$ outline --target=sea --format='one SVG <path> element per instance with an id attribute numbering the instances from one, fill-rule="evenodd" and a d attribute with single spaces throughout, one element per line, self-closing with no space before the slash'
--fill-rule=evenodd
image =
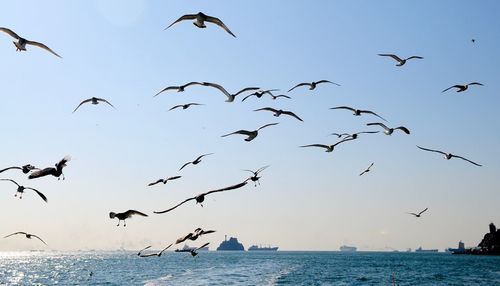
<path id="1" fill-rule="evenodd" d="M 230 252 L 200 251 L 198 256 L 193 257 L 188 253 L 165 252 L 161 257 L 140 258 L 132 251 L 100 252 L 31 252 L 0 252 L 0 285 L 488 285 L 500 285 L 500 257 L 483 256 L 454 255 L 443 253 L 366 252 L 307 252 L 291 251 L 263 252 Z"/>

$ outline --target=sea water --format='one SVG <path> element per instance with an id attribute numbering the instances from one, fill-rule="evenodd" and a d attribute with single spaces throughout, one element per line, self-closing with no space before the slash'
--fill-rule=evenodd
<path id="1" fill-rule="evenodd" d="M 454 255 L 442 253 L 414 253 L 360 252 L 347 253 L 337 252 L 211 252 L 202 251 L 194 258 L 188 253 L 165 252 L 161 257 L 139 258 L 135 252 L 122 251 L 120 252 L 0 252 L 0 285 L 489 285 L 500 285 L 500 257 L 483 256 Z"/>

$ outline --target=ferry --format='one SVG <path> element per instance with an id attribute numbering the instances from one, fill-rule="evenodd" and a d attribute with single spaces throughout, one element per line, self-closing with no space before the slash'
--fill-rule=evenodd
<path id="1" fill-rule="evenodd" d="M 357 248 L 353 246 L 348 246 L 344 245 L 339 248 L 341 250 L 339 251 L 346 252 L 353 252 L 357 251 Z"/>
<path id="2" fill-rule="evenodd" d="M 267 246 L 269 247 L 263 247 L 255 245 L 253 245 L 247 249 L 249 250 L 247 251 L 277 251 L 278 249 L 278 247 L 273 247 Z"/>

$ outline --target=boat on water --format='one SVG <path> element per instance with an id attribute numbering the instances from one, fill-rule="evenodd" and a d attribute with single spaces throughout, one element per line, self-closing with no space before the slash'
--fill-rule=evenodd
<path id="1" fill-rule="evenodd" d="M 269 247 L 271 246 L 265 247 L 254 245 L 253 245 L 247 249 L 249 250 L 247 251 L 277 251 L 278 249 L 278 247 Z"/>
<path id="2" fill-rule="evenodd" d="M 346 252 L 353 252 L 357 251 L 357 248 L 353 246 L 349 246 L 343 245 L 339 248 L 341 250 L 339 251 Z"/>
<path id="3" fill-rule="evenodd" d="M 178 252 L 188 252 L 198 249 L 195 247 L 190 247 L 189 245 L 185 244 L 182 249 L 177 249 L 173 251 Z M 209 250 L 208 246 L 206 246 L 204 247 L 197 250 L 199 251 L 207 251 Z"/>
<path id="4" fill-rule="evenodd" d="M 414 252 L 419 253 L 434 253 L 438 252 L 438 249 L 422 249 L 422 247 L 420 247 L 414 250 L 416 251 Z"/>

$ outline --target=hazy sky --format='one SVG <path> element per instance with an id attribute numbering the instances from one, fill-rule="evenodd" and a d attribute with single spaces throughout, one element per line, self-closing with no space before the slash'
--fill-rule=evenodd
<path id="1" fill-rule="evenodd" d="M 478 244 L 491 221 L 500 224 L 499 201 L 500 143 L 498 106 L 500 24 L 499 1 L 168 1 L 30 1 L 1 3 L 0 26 L 9 28 L 26 38 L 43 42 L 64 58 L 60 59 L 39 48 L 28 46 L 28 52 L 16 52 L 10 36 L 0 33 L 0 117 L 2 121 L 0 168 L 30 163 L 38 167 L 50 167 L 66 155 L 72 155 L 62 182 L 51 176 L 29 181 L 20 171 L 5 171 L 0 178 L 11 178 L 46 193 L 48 204 L 28 191 L 21 200 L 14 198 L 15 185 L 1 181 L 0 236 L 22 230 L 40 235 L 50 247 L 19 237 L 0 239 L 0 250 L 50 249 L 54 250 L 140 248 L 152 243 L 155 249 L 199 227 L 218 230 L 193 245 L 209 241 L 213 250 L 227 236 L 236 236 L 247 248 L 252 244 L 272 244 L 284 250 L 336 250 L 345 243 L 367 250 L 450 247 L 462 240 L 470 247 Z M 299 82 L 328 79 L 342 86 L 324 84 L 312 92 L 303 87 L 287 94 L 293 99 L 252 98 L 227 104 L 221 92 L 207 87 L 191 87 L 183 93 L 168 92 L 153 98 L 154 94 L 165 87 L 195 81 L 217 82 L 233 92 L 250 85 L 286 91 Z M 411 135 L 396 132 L 391 136 L 368 134 L 338 147 L 333 153 L 297 146 L 314 143 L 333 144 L 338 140 L 329 133 L 378 130 L 364 125 L 379 119 L 366 115 L 356 118 L 348 111 L 327 109 L 341 104 L 375 111 L 395 126 L 404 125 L 412 131 Z M 249 175 L 240 169 L 256 169 L 265 165 L 272 165 L 262 173 L 261 185 L 208 196 L 203 208 L 192 201 L 170 213 L 156 216 L 153 211 L 166 209 L 195 194 L 241 182 Z M 187 21 L 163 30 L 181 15 L 200 11 L 220 18 L 238 36 L 234 38 L 215 25 L 200 30 Z M 133 208 L 151 215 L 127 220 L 127 227 L 116 227 L 117 221 L 108 219 L 109 211 L 120 212 Z M 460 154 L 484 165 L 479 168 L 459 159 L 447 161 L 437 154 L 417 150 L 417 145 Z M 240 135 L 223 138 L 219 136 L 240 129 L 252 130 L 272 121 L 281 124 L 263 129 L 255 140 L 246 143 Z M 295 111 L 305 122 L 251 110 L 267 106 Z M 380 53 L 395 53 L 404 57 L 419 55 L 426 59 L 410 61 L 401 68 L 392 59 L 376 56 Z M 93 96 L 107 98 L 117 109 L 104 105 L 85 105 L 71 114 L 80 101 Z M 440 92 L 449 86 L 476 81 L 485 84 L 462 93 Z M 152 180 L 182 174 L 182 179 L 153 187 L 145 186 Z M 197 101 L 205 106 L 167 112 L 173 105 Z M 210 151 L 215 154 L 178 172 L 182 164 Z M 419 220 L 404 213 L 430 208 Z M 373 161 L 373 171 L 359 178 L 358 174 Z"/>

